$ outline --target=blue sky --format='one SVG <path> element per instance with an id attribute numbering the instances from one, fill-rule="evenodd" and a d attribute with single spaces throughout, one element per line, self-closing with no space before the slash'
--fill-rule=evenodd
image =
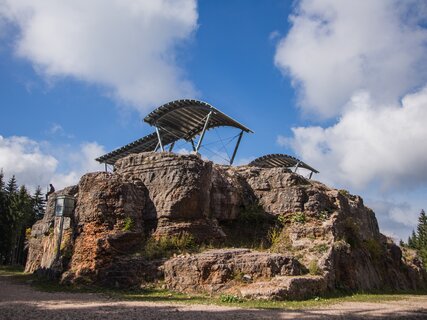
<path id="1" fill-rule="evenodd" d="M 322 0 L 318 1 L 258 1 L 230 0 L 126 1 L 76 1 L 65 3 L 47 0 L 37 2 L 0 0 L 0 165 L 8 176 L 15 174 L 19 182 L 31 186 L 53 184 L 59 188 L 77 182 L 81 174 L 99 169 L 93 158 L 152 132 L 152 128 L 142 122 L 143 116 L 161 104 L 177 98 L 197 98 L 208 102 L 251 128 L 256 134 L 244 136 L 236 163 L 244 163 L 255 157 L 268 153 L 287 153 L 301 158 L 322 172 L 316 178 L 334 187 L 347 189 L 364 197 L 366 203 L 376 211 L 382 230 L 389 235 L 406 238 L 414 226 L 420 209 L 426 208 L 427 154 L 427 132 L 423 122 L 427 115 L 427 54 L 426 5 L 421 1 L 382 1 L 370 2 Z M 224 139 L 235 133 L 229 130 L 218 131 Z M 220 161 L 218 157 L 205 151 L 211 160 Z"/>

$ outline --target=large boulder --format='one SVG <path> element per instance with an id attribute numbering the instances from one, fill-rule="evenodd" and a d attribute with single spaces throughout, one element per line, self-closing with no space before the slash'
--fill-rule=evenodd
<path id="1" fill-rule="evenodd" d="M 72 257 L 68 267 L 68 271 L 63 275 L 63 281 L 71 282 L 80 281 L 87 281 L 105 284 L 115 284 L 116 279 L 110 276 L 110 269 L 114 269 L 121 257 L 125 258 L 135 250 L 143 242 L 143 219 L 145 203 L 145 187 L 141 184 L 123 181 L 120 176 L 103 172 L 84 175 L 80 181 L 74 218 L 74 240 Z"/>
<path id="2" fill-rule="evenodd" d="M 194 255 L 184 255 L 173 258 L 167 261 L 164 266 L 165 278 L 165 282 L 168 288 L 176 291 L 195 292 L 213 292 L 222 291 L 229 288 L 239 282 L 250 282 L 262 279 L 270 279 L 278 275 L 299 275 L 303 273 L 303 268 L 295 258 L 289 255 L 273 254 L 265 252 L 258 252 L 247 249 L 216 249 L 206 251 L 202 253 Z"/>

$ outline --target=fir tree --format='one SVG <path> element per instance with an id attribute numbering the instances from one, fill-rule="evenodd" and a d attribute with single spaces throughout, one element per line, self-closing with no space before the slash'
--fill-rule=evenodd
<path id="1" fill-rule="evenodd" d="M 33 202 L 33 206 L 35 213 L 36 219 L 40 219 L 44 216 L 45 210 L 45 200 L 40 186 L 37 186 L 37 187 L 34 194 L 32 198 Z"/>
<path id="2" fill-rule="evenodd" d="M 420 215 L 418 219 L 417 231 L 413 230 L 412 235 L 408 239 L 408 246 L 412 248 L 417 250 L 424 264 L 425 268 L 427 268 L 427 217 L 425 211 L 421 209 Z"/>
<path id="3" fill-rule="evenodd" d="M 420 215 L 418 220 L 417 233 L 417 241 L 418 247 L 423 248 L 421 247 L 427 248 L 427 218 L 426 214 L 424 210 L 421 210 Z"/>

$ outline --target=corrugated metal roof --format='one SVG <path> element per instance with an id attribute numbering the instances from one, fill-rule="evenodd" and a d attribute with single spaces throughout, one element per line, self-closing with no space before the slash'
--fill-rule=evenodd
<path id="1" fill-rule="evenodd" d="M 188 141 L 200 133 L 203 129 L 206 118 L 211 111 L 212 113 L 207 128 L 208 129 L 221 126 L 228 126 L 237 128 L 247 132 L 252 132 L 251 130 L 207 103 L 202 101 L 187 99 L 183 99 L 170 102 L 159 107 L 144 118 L 144 121 L 151 125 L 162 129 L 174 134 L 179 137 Z"/>
<path id="2" fill-rule="evenodd" d="M 155 132 L 137 140 L 97 158 L 96 161 L 102 163 L 106 163 L 112 165 L 118 160 L 132 153 L 137 153 L 150 151 L 154 151 L 157 145 L 158 141 L 157 135 Z M 163 145 L 169 144 L 177 140 L 173 135 L 160 131 Z"/>
<path id="3" fill-rule="evenodd" d="M 291 168 L 289 167 L 294 167 L 298 164 L 298 168 L 304 168 L 311 171 L 315 173 L 320 173 L 318 171 L 297 158 L 284 154 L 269 154 L 260 157 L 256 159 L 249 163 L 250 166 L 265 167 L 265 168 L 282 167 Z"/>
<path id="4" fill-rule="evenodd" d="M 229 126 L 237 128 L 247 132 L 252 132 L 252 131 L 233 119 L 207 103 L 196 100 L 184 99 L 170 102 L 161 106 L 153 111 L 143 119 L 152 126 L 156 126 L 159 130 L 163 146 L 170 144 L 180 139 L 189 141 L 202 132 L 206 119 L 210 112 L 212 112 L 208 123 L 207 129 L 222 126 Z M 132 153 L 154 151 L 158 142 L 157 134 L 155 132 L 146 136 L 102 156 L 95 160 L 99 162 L 113 165 L 117 160 L 126 156 Z"/>

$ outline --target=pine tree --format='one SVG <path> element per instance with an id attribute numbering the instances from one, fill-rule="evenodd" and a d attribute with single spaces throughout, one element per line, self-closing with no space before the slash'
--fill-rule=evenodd
<path id="1" fill-rule="evenodd" d="M 8 212 L 6 204 L 6 195 L 5 190 L 4 175 L 3 170 L 0 170 L 0 264 L 5 264 L 7 259 L 9 248 L 9 221 Z"/>
<path id="2" fill-rule="evenodd" d="M 13 241 L 12 254 L 12 264 L 23 264 L 25 259 L 24 251 L 24 247 L 26 235 L 26 231 L 27 227 L 32 226 L 36 219 L 33 204 L 33 199 L 29 194 L 25 186 L 21 186 L 16 196 L 14 210 L 14 219 L 15 217 L 14 229 L 12 232 L 13 236 L 12 241 Z"/>
<path id="3" fill-rule="evenodd" d="M 5 188 L 6 195 L 9 197 L 10 197 L 16 194 L 18 190 L 17 183 L 15 176 L 13 175 L 9 180 Z"/>
<path id="4" fill-rule="evenodd" d="M 409 236 L 408 241 L 408 246 L 413 249 L 416 249 L 417 247 L 417 236 L 414 230 L 413 229 L 411 236 Z"/>
<path id="5" fill-rule="evenodd" d="M 421 210 L 420 215 L 418 220 L 417 233 L 417 244 L 419 248 L 427 248 L 427 218 L 426 214 L 424 210 Z"/>
<path id="6" fill-rule="evenodd" d="M 417 250 L 423 262 L 426 269 L 427 269 L 427 217 L 425 211 L 421 209 L 420 215 L 418 219 L 417 231 L 413 230 L 412 235 L 408 239 L 408 246 L 412 248 Z"/>
<path id="7" fill-rule="evenodd" d="M 45 200 L 40 186 L 37 186 L 37 187 L 34 194 L 32 198 L 33 202 L 33 207 L 35 212 L 36 218 L 36 219 L 40 219 L 44 216 L 45 210 Z"/>

